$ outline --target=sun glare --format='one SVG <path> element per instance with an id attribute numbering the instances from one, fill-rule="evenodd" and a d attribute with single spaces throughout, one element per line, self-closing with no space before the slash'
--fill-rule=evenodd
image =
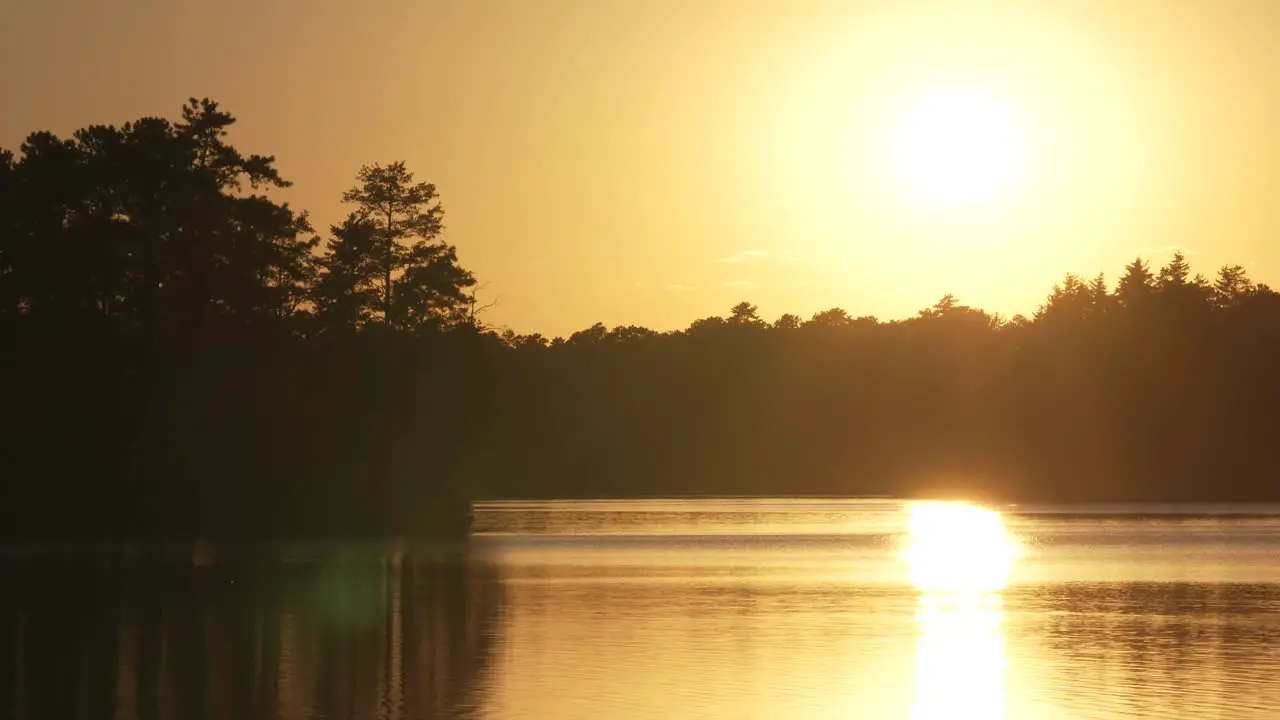
<path id="1" fill-rule="evenodd" d="M 1007 531 L 998 512 L 961 502 L 918 502 L 909 507 L 908 532 L 901 556 L 908 564 L 912 581 L 920 590 L 929 593 L 990 593 L 1000 591 L 1007 582 L 1014 560 L 1019 554 L 1018 544 Z"/>
<path id="2" fill-rule="evenodd" d="M 899 112 L 890 142 L 892 170 L 909 193 L 931 202 L 952 205 L 973 205 L 993 198 L 1009 188 L 1023 163 L 1023 139 L 1019 127 L 1005 106 L 994 96 L 971 90 L 950 89 L 936 91 L 916 98 Z"/>

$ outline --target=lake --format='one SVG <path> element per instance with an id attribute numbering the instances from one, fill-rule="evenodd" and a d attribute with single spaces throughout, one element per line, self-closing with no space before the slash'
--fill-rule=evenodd
<path id="1" fill-rule="evenodd" d="M 464 547 L 392 542 L 301 543 L 263 547 L 149 546 L 53 552 L 47 548 L 9 548 L 0 563 L 8 580 L 0 590 L 0 715 L 22 718 L 281 718 L 541 720 L 939 718 L 1280 718 L 1280 506 L 1094 506 L 1001 508 L 1000 516 L 961 506 L 922 506 L 887 500 L 728 499 L 484 503 L 476 508 L 476 534 Z"/>

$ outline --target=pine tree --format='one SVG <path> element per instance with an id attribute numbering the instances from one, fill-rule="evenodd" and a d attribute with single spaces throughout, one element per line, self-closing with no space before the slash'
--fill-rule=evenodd
<path id="1" fill-rule="evenodd" d="M 1225 308 L 1237 305 L 1254 290 L 1254 286 L 1248 277 L 1245 269 L 1239 265 L 1228 265 L 1221 267 L 1213 287 L 1214 302 L 1218 307 Z"/>
<path id="2" fill-rule="evenodd" d="M 312 293 L 317 318 L 323 330 L 354 330 L 371 320 L 380 305 L 381 296 L 376 280 L 379 274 L 379 268 L 375 261 L 378 242 L 378 228 L 374 223 L 352 214 L 342 224 L 331 226 L 331 237 L 323 255 L 315 262 L 321 268 Z"/>
<path id="3" fill-rule="evenodd" d="M 1124 273 L 1119 280 L 1115 293 L 1116 298 L 1119 304 L 1127 308 L 1134 308 L 1144 303 L 1151 295 L 1154 288 L 1154 279 L 1146 261 L 1141 258 L 1137 258 L 1126 266 Z"/>
<path id="4" fill-rule="evenodd" d="M 369 262 L 358 264 L 358 271 L 376 275 L 381 297 L 378 310 L 387 325 L 395 327 L 420 327 L 428 324 L 457 322 L 464 314 L 468 302 L 467 289 L 475 285 L 475 278 L 457 264 L 456 249 L 436 239 L 443 230 L 444 211 L 438 200 L 435 185 L 425 182 L 415 183 L 413 175 L 401 160 L 386 166 L 376 165 L 362 167 L 357 176 L 359 184 L 344 194 L 343 201 L 356 204 L 355 218 L 376 228 L 377 242 Z"/>

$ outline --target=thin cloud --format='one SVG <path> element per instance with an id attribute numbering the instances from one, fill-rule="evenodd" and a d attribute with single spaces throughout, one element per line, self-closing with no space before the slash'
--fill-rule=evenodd
<path id="1" fill-rule="evenodd" d="M 735 280 L 733 281 L 725 282 L 723 287 L 738 289 L 747 289 L 756 287 L 756 283 L 746 280 Z"/>
<path id="2" fill-rule="evenodd" d="M 729 256 L 718 258 L 716 261 L 720 263 L 733 264 L 743 263 L 753 259 L 761 259 L 769 256 L 770 252 L 766 250 L 754 249 L 748 249 Z"/>
<path id="3" fill-rule="evenodd" d="M 697 289 L 695 286 L 691 286 L 680 284 L 670 284 L 664 287 L 664 290 L 668 292 L 677 293 L 693 292 Z"/>

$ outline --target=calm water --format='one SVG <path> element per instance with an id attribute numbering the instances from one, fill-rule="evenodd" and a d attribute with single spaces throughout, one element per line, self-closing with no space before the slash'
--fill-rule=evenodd
<path id="1" fill-rule="evenodd" d="M 24 718 L 475 718 L 479 720 L 909 718 L 1280 718 L 1280 507 L 1151 507 L 1015 508 L 1003 520 L 1019 551 L 1002 588 L 920 590 L 901 551 L 908 536 L 907 511 L 899 502 L 733 501 L 504 503 L 478 508 L 479 533 L 465 548 L 376 543 L 259 548 L 152 548 L 52 556 L 11 550 L 0 563 L 7 580 L 0 588 L 0 715 Z M 935 526 L 934 571 L 975 578 L 991 560 L 964 527 Z"/>

